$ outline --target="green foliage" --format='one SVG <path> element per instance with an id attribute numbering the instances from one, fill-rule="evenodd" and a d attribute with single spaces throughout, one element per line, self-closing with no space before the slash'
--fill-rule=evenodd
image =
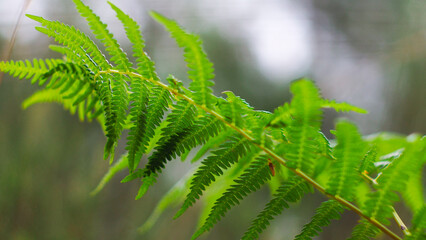
<path id="1" fill-rule="evenodd" d="M 329 200 L 322 203 L 320 207 L 317 209 L 316 213 L 310 222 L 304 226 L 302 232 L 296 236 L 295 240 L 310 239 L 318 234 L 321 230 L 321 226 L 326 226 L 330 224 L 330 219 L 339 219 L 340 215 L 343 211 L 343 207 L 337 201 L 333 200 Z"/>
<path id="2" fill-rule="evenodd" d="M 213 66 L 203 49 L 199 36 L 189 33 L 175 22 L 157 13 L 151 13 L 152 17 L 165 26 L 180 47 L 184 48 L 184 57 L 189 69 L 188 78 L 192 81 L 187 89 L 178 79 L 171 76 L 166 79 L 168 84 L 162 82 L 156 72 L 154 63 L 144 51 L 145 44 L 138 24 L 116 6 L 110 3 L 122 24 L 132 46 L 136 69 L 106 26 L 94 12 L 79 0 L 74 0 L 77 10 L 86 20 L 95 37 L 103 43 L 110 58 L 106 58 L 93 41 L 85 34 L 71 26 L 32 15 L 27 16 L 43 25 L 35 29 L 53 38 L 59 45 L 52 45 L 51 49 L 64 55 L 62 59 L 33 60 L 0 62 L 0 70 L 20 79 L 27 79 L 44 87 L 23 102 L 23 108 L 42 102 L 56 102 L 61 104 L 73 114 L 77 112 L 81 120 L 97 120 L 103 128 L 106 138 L 104 157 L 114 160 L 115 147 L 126 128 L 130 131 L 125 145 L 127 151 L 110 169 L 93 192 L 97 194 L 115 174 L 127 167 L 130 174 L 121 181 L 141 180 L 141 186 L 135 198 L 141 198 L 156 181 L 168 162 L 180 157 L 184 160 L 192 150 L 198 149 L 191 162 L 202 161 L 164 196 L 148 221 L 141 230 L 147 232 L 165 208 L 182 204 L 175 217 L 179 217 L 202 196 L 208 201 L 203 210 L 199 227 L 193 236 L 195 238 L 208 231 L 233 207 L 238 205 L 251 193 L 265 186 L 274 186 L 271 200 L 252 222 L 242 239 L 256 239 L 275 217 L 314 188 L 331 199 L 322 203 L 309 223 L 306 224 L 296 239 L 310 239 L 315 236 L 334 219 L 338 219 L 343 209 L 351 210 L 363 217 L 352 233 L 352 239 L 371 239 L 381 232 L 396 240 L 401 238 L 385 226 L 396 213 L 394 207 L 401 195 L 414 216 L 409 229 L 404 231 L 408 239 L 424 239 L 425 211 L 421 180 L 426 157 L 426 141 L 424 137 L 413 135 L 407 137 L 384 133 L 363 138 L 355 125 L 345 120 L 338 121 L 334 132 L 337 140 L 329 141 L 321 131 L 323 108 L 362 113 L 367 111 L 352 105 L 322 98 L 319 90 L 311 80 L 301 79 L 291 83 L 292 101 L 276 108 L 273 113 L 255 110 L 243 99 L 228 91 L 224 92 L 226 99 L 213 95 Z"/>

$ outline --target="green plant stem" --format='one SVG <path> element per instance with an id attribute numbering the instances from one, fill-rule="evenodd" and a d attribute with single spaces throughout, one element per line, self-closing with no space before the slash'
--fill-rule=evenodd
<path id="1" fill-rule="evenodd" d="M 242 129 L 227 121 L 225 118 L 215 111 L 210 109 L 203 105 L 197 104 L 193 99 L 161 82 L 151 79 L 146 78 L 139 74 L 133 72 L 125 71 L 120 71 L 112 69 L 108 69 L 110 70 L 100 71 L 94 75 L 94 80 L 96 83 L 96 78 L 102 74 L 116 74 L 132 76 L 140 79 L 146 81 L 148 81 L 163 88 L 167 90 L 174 95 L 179 97 L 185 100 L 191 104 L 197 107 L 202 109 L 206 112 L 214 116 L 221 121 L 226 125 L 234 130 L 250 141 L 251 143 L 259 148 L 281 164 L 289 169 L 298 176 L 302 178 L 319 191 L 323 194 L 329 198 L 337 201 L 357 214 L 365 219 L 378 228 L 384 233 L 393 239 L 397 240 L 401 240 L 401 238 L 377 220 L 366 215 L 356 206 L 350 202 L 343 198 L 339 196 L 332 195 L 326 192 L 325 188 L 305 173 L 299 169 L 295 169 L 288 167 L 286 160 L 278 155 L 270 149 L 257 143 L 256 143 L 255 139 Z"/>
<path id="2" fill-rule="evenodd" d="M 394 208 L 392 206 L 392 211 L 393 217 L 395 221 L 406 236 L 410 236 L 411 234 L 410 232 Z M 371 178 L 367 173 L 366 171 L 362 173 L 362 176 L 369 181 L 374 185 L 378 185 L 378 182 L 376 181 L 377 177 L 376 179 Z"/>

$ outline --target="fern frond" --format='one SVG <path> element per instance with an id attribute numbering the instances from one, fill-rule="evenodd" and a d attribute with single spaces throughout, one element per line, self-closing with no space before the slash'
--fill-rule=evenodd
<path id="1" fill-rule="evenodd" d="M 130 96 L 131 105 L 130 114 L 130 118 L 133 124 L 133 125 L 130 129 L 126 148 L 129 152 L 129 171 L 132 172 L 136 166 L 135 159 L 137 160 L 141 158 L 142 153 L 144 150 L 140 149 L 146 146 L 141 143 L 147 127 L 147 114 L 148 92 L 148 88 L 138 80 L 134 80 L 131 84 L 132 88 L 132 92 Z"/>
<path id="2" fill-rule="evenodd" d="M 291 110 L 293 119 L 287 129 L 287 139 L 289 144 L 285 145 L 285 158 L 289 160 L 288 165 L 289 167 L 302 170 L 307 173 L 311 173 L 313 170 L 314 162 L 311 161 L 316 158 L 315 156 L 318 151 L 318 140 L 317 140 L 322 117 L 322 113 L 320 110 L 320 97 L 319 92 L 313 82 L 305 79 L 301 79 L 292 83 L 290 89 L 294 96 L 291 103 Z"/>
<path id="3" fill-rule="evenodd" d="M 159 201 L 154 209 L 151 214 L 145 222 L 138 230 L 143 233 L 151 229 L 161 214 L 168 208 L 174 207 L 178 205 L 183 202 L 188 191 L 189 185 L 193 175 L 193 171 L 189 171 L 185 176 L 180 179 L 177 183 L 173 185 L 171 189 L 164 195 L 162 197 Z"/>
<path id="4" fill-rule="evenodd" d="M 90 193 L 92 196 L 98 194 L 105 186 L 119 171 L 124 170 L 127 165 L 128 165 L 127 160 L 128 162 L 127 155 L 128 154 L 123 154 L 120 159 L 113 164 L 108 170 L 101 180 L 92 192 Z"/>
<path id="5" fill-rule="evenodd" d="M 106 24 L 102 22 L 98 16 L 86 5 L 82 1 L 78 0 L 73 0 L 74 4 L 75 4 L 77 9 L 81 16 L 87 20 L 88 24 L 96 37 L 98 39 L 104 44 L 108 53 L 112 56 L 111 61 L 115 63 L 118 69 L 123 70 L 128 70 L 132 65 L 129 61 L 125 53 L 121 48 L 117 41 L 109 31 Z"/>
<path id="6" fill-rule="evenodd" d="M 149 161 L 145 167 L 144 176 L 149 176 L 158 172 L 165 167 L 165 163 L 173 159 L 179 154 L 184 153 L 179 151 L 181 149 L 177 149 L 178 143 L 181 139 L 187 136 L 193 130 L 189 128 L 185 128 L 172 134 L 168 136 L 167 140 L 157 147 L 155 152 L 149 157 Z"/>
<path id="7" fill-rule="evenodd" d="M 406 240 L 419 240 L 426 239 L 426 230 L 425 232 L 426 226 L 426 205 L 423 205 L 423 206 L 420 210 L 416 212 L 413 218 L 412 225 L 413 226 L 410 228 L 410 232 L 412 234 L 408 236 L 407 235 Z"/>
<path id="8" fill-rule="evenodd" d="M 80 121 L 84 121 L 86 115 L 88 115 L 86 111 L 84 102 L 77 104 L 78 105 L 73 104 L 73 100 L 65 99 L 61 93 L 57 90 L 51 89 L 44 89 L 36 92 L 26 99 L 24 101 L 22 104 L 23 110 L 37 103 L 46 103 L 53 102 L 61 104 L 65 110 L 68 110 L 73 116 L 78 110 L 78 114 Z"/>
<path id="9" fill-rule="evenodd" d="M 5 61 L 0 61 L 0 71 L 7 73 L 12 76 L 21 79 L 31 79 L 31 83 L 33 84 L 37 82 L 41 85 L 47 80 L 44 74 L 55 67 L 63 62 L 62 60 L 58 59 L 48 59 L 44 60 L 40 59 L 33 59 L 32 64 L 29 60 L 23 61 L 12 61 L 14 60 L 3 62 Z"/>
<path id="10" fill-rule="evenodd" d="M 189 134 L 193 129 L 193 123 L 195 116 L 195 110 L 194 106 L 185 101 L 179 101 L 173 106 L 174 108 L 165 121 L 167 122 L 167 127 L 163 129 L 162 136 L 158 142 L 155 148 L 155 152 L 150 156 L 147 164 L 145 168 L 144 176 L 148 176 L 164 168 L 166 162 L 171 160 L 177 156 L 178 156 L 176 152 L 178 143 L 183 137 Z M 178 152 L 178 154 L 182 154 L 184 152 Z"/>
<path id="11" fill-rule="evenodd" d="M 358 171 L 361 173 L 365 172 L 367 173 L 371 173 L 374 169 L 375 168 L 374 163 L 376 162 L 377 158 L 377 147 L 378 146 L 374 145 L 369 148 L 369 149 L 362 160 Z"/>
<path id="12" fill-rule="evenodd" d="M 73 54 L 73 59 L 78 59 L 81 61 L 76 63 L 83 65 L 86 64 L 90 70 L 96 73 L 101 69 L 107 69 L 112 68 L 108 62 L 105 57 L 94 42 L 85 34 L 75 28 L 62 23 L 57 21 L 52 21 L 36 16 L 27 14 L 26 16 L 42 24 L 43 27 L 36 27 L 36 29 L 42 33 L 54 38 L 56 42 L 68 47 L 70 49 L 69 53 L 72 52 Z"/>
<path id="13" fill-rule="evenodd" d="M 197 162 L 199 160 L 210 150 L 216 148 L 226 140 L 232 133 L 231 131 L 221 131 L 216 137 L 212 138 L 209 140 L 204 144 L 203 145 L 194 156 L 191 161 L 191 163 Z"/>
<path id="14" fill-rule="evenodd" d="M 233 164 L 237 162 L 240 158 L 249 152 L 250 146 L 248 140 L 239 136 L 233 136 L 226 142 L 221 145 L 218 150 L 213 151 L 211 155 L 202 161 L 201 165 L 196 172 L 193 179 L 191 183 L 191 189 L 186 198 L 180 210 L 176 214 L 174 218 L 176 218 L 183 214 L 186 210 L 195 203 L 196 199 L 199 199 L 203 192 L 217 177 L 222 175 L 224 170 L 228 168 Z"/>
<path id="15" fill-rule="evenodd" d="M 294 176 L 282 184 L 276 191 L 274 195 L 272 200 L 268 203 L 262 212 L 253 220 L 249 229 L 247 230 L 242 238 L 246 240 L 251 239 L 257 239 L 264 229 L 269 225 L 271 220 L 273 220 L 275 216 L 279 215 L 284 209 L 289 207 L 289 202 L 295 202 L 299 201 L 305 192 L 309 190 L 308 184 L 298 177 Z"/>
<path id="16" fill-rule="evenodd" d="M 357 169 L 360 164 L 365 152 L 366 145 L 363 141 L 355 125 L 343 120 L 337 123 L 335 132 L 337 141 L 337 145 L 332 152 L 336 159 L 332 166 L 331 176 L 328 186 L 327 191 L 333 195 L 341 196 L 351 201 L 353 197 L 353 192 L 354 188 L 360 180 L 359 174 Z"/>
<path id="17" fill-rule="evenodd" d="M 160 87 L 152 87 L 150 97 L 148 97 L 149 91 L 147 87 L 137 79 L 132 82 L 133 88 L 133 92 L 131 95 L 132 107 L 130 111 L 131 120 L 134 122 L 134 126 L 130 130 L 127 145 L 127 150 L 129 150 L 129 170 L 132 171 L 137 165 L 143 153 L 146 153 L 146 149 L 150 139 L 155 135 L 155 128 L 159 126 L 162 117 L 168 106 L 171 102 L 171 95 L 168 91 Z"/>
<path id="18" fill-rule="evenodd" d="M 367 110 L 357 107 L 345 102 L 336 102 L 335 100 L 323 99 L 321 102 L 321 107 L 324 108 L 333 108 L 335 111 L 340 112 L 350 112 L 350 111 L 359 113 L 363 114 L 367 114 L 368 112 Z"/>
<path id="19" fill-rule="evenodd" d="M 106 113 L 108 115 L 106 119 L 107 139 L 104 152 L 104 160 L 111 154 L 111 162 L 113 161 L 114 149 L 117 141 L 123 129 L 123 124 L 126 117 L 126 112 L 129 101 L 127 91 L 127 85 L 123 75 L 119 74 L 117 75 L 108 76 L 111 88 L 111 105 Z M 98 16 L 87 6 L 79 0 L 73 0 L 79 13 L 86 19 L 90 27 L 97 39 L 99 39 L 105 46 L 108 53 L 112 56 L 110 60 L 117 65 L 116 67 L 120 70 L 126 71 L 130 69 L 132 65 L 129 61 L 125 53 L 121 48 L 117 41 L 109 31 L 106 24 L 102 22 Z"/>
<path id="20" fill-rule="evenodd" d="M 389 224 L 388 218 L 392 217 L 393 207 L 392 208 L 393 202 L 400 200 L 395 191 L 403 192 L 409 177 L 409 173 L 413 172 L 418 164 L 416 162 L 420 159 L 420 163 L 425 157 L 424 153 L 426 150 L 426 139 L 422 140 L 417 140 L 408 144 L 401 156 L 393 160 L 391 164 L 385 168 L 379 178 L 378 177 L 376 187 L 378 190 L 372 193 L 365 204 L 365 209 L 363 209 L 369 217 L 374 218 L 387 224 Z"/>
<path id="21" fill-rule="evenodd" d="M 341 204 L 334 200 L 330 200 L 328 201 L 322 202 L 321 206 L 317 209 L 315 214 L 310 222 L 304 226 L 301 233 L 295 237 L 295 240 L 307 240 L 313 237 L 318 235 L 318 233 L 322 231 L 322 227 L 329 225 L 331 220 L 334 219 L 338 220 L 341 214 L 344 210 Z"/>
<path id="22" fill-rule="evenodd" d="M 227 121 L 233 124 L 238 127 L 242 128 L 247 126 L 244 126 L 244 119 L 242 118 L 246 117 L 246 113 L 253 111 L 253 108 L 248 105 L 244 100 L 239 97 L 235 96 L 235 94 L 230 91 L 226 91 L 222 93 L 226 93 L 227 97 L 226 101 L 219 102 L 219 107 L 221 115 L 224 116 Z M 252 128 L 253 126 L 248 125 Z"/>
<path id="23" fill-rule="evenodd" d="M 188 76 L 192 81 L 189 88 L 194 92 L 192 96 L 196 103 L 210 108 L 214 101 L 211 87 L 215 84 L 210 80 L 214 78 L 213 70 L 213 65 L 207 57 L 202 47 L 202 42 L 199 36 L 187 32 L 174 21 L 167 18 L 156 12 L 150 12 L 151 16 L 165 27 L 170 33 L 180 47 L 184 48 L 184 55 L 187 66 L 190 70 L 188 72 Z"/>
<path id="24" fill-rule="evenodd" d="M 108 2 L 116 13 L 118 18 L 122 23 L 126 32 L 128 38 L 132 44 L 133 55 L 136 59 L 137 67 L 137 71 L 144 77 L 148 79 L 159 80 L 159 78 L 155 70 L 155 65 L 154 63 L 143 49 L 145 48 L 145 43 L 143 39 L 139 24 L 126 14 L 120 9 L 110 2 Z"/>
<path id="25" fill-rule="evenodd" d="M 105 108 L 106 116 L 106 121 L 105 125 L 107 132 L 107 142 L 105 146 L 104 155 L 104 159 L 107 159 L 111 154 L 110 163 L 114 160 L 114 149 L 123 129 L 127 113 L 126 113 L 128 106 L 129 100 L 127 83 L 123 79 L 122 75 L 114 75 L 107 76 L 107 79 L 112 84 L 108 84 L 111 88 L 109 92 L 105 87 L 103 89 L 104 91 L 101 99 L 104 103 L 109 102 L 109 107 Z"/>
<path id="26" fill-rule="evenodd" d="M 250 165 L 235 182 L 215 203 L 208 217 L 204 223 L 202 227 L 197 230 L 192 237 L 193 240 L 203 233 L 211 229 L 232 206 L 238 205 L 240 200 L 247 196 L 248 194 L 257 190 L 267 182 L 271 177 L 271 173 L 268 166 L 267 162 L 268 156 L 264 155 L 254 160 Z"/>
<path id="27" fill-rule="evenodd" d="M 423 206 L 426 201 L 425 200 L 423 191 L 422 176 L 423 169 L 421 166 L 420 168 L 414 171 L 410 174 L 408 182 L 407 181 L 406 187 L 402 194 L 403 199 L 406 204 L 410 209 L 413 214 L 417 213 Z"/>
<path id="28" fill-rule="evenodd" d="M 347 240 L 369 240 L 377 235 L 380 231 L 380 230 L 369 222 L 365 220 L 360 220 L 358 225 L 355 226 L 350 238 Z"/>

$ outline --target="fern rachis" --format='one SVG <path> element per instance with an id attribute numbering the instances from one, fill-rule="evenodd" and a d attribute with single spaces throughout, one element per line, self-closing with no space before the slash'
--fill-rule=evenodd
<path id="1" fill-rule="evenodd" d="M 194 238 L 211 229 L 230 207 L 237 205 L 250 193 L 257 190 L 274 178 L 278 178 L 281 185 L 265 208 L 252 223 L 244 238 L 257 238 L 270 221 L 292 202 L 298 201 L 311 186 L 332 200 L 323 203 L 314 216 L 296 239 L 310 238 L 318 233 L 318 227 L 328 225 L 331 219 L 336 219 L 344 207 L 364 218 L 352 233 L 353 240 L 374 237 L 379 230 L 394 239 L 401 238 L 385 226 L 389 223 L 397 193 L 401 193 L 415 209 L 423 209 L 413 220 L 412 235 L 409 239 L 421 239 L 424 226 L 424 209 L 404 191 L 405 181 L 394 180 L 414 173 L 418 175 L 425 162 L 425 138 L 418 136 L 401 139 L 405 143 L 401 154 L 391 159 L 388 167 L 382 170 L 373 164 L 390 152 L 379 152 L 386 140 L 364 140 L 351 122 L 341 121 L 336 126 L 337 145 L 333 147 L 321 131 L 322 108 L 333 108 L 337 111 L 352 111 L 362 113 L 367 111 L 348 104 L 322 98 L 318 89 L 312 81 L 305 79 L 295 81 L 290 85 L 294 100 L 279 107 L 272 113 L 256 111 L 245 101 L 231 92 L 225 92 L 227 99 L 213 95 L 213 66 L 203 49 L 200 37 L 188 32 L 176 22 L 157 13 L 151 13 L 152 17 L 164 26 L 184 51 L 185 60 L 189 69 L 188 78 L 192 81 L 187 89 L 178 79 L 171 76 L 167 79 L 169 84 L 163 83 L 156 73 L 154 63 L 143 49 L 145 45 L 139 25 L 116 6 L 109 3 L 124 27 L 128 38 L 133 45 L 132 51 L 136 61 L 136 70 L 108 28 L 93 11 L 79 0 L 73 0 L 79 12 L 87 21 L 96 38 L 102 42 L 111 58 L 107 59 L 90 38 L 79 30 L 61 23 L 30 15 L 30 18 L 43 24 L 37 30 L 54 38 L 62 47 L 53 45 L 52 49 L 65 55 L 64 60 L 38 60 L 0 63 L 0 70 L 20 78 L 26 78 L 45 87 L 27 100 L 25 106 L 38 102 L 55 101 L 62 104 L 74 114 L 78 109 L 80 119 L 97 119 L 103 128 L 107 139 L 103 157 L 114 160 L 115 147 L 125 128 L 130 130 L 125 154 L 96 190 L 97 193 L 109 178 L 126 165 L 130 173 L 123 182 L 139 179 L 142 183 L 137 198 L 141 197 L 155 182 L 167 162 L 184 155 L 198 146 L 202 146 L 196 160 L 203 154 L 207 155 L 192 176 L 185 178 L 187 191 L 177 191 L 182 207 L 175 216 L 180 216 L 218 180 L 226 182 L 229 187 L 217 195 L 209 193 L 217 199 L 205 212 L 210 212 Z M 370 171 L 379 172 L 381 177 L 373 181 L 374 190 L 365 196 L 358 196 L 354 186 L 364 178 L 371 179 Z M 283 171 L 275 171 L 277 164 L 287 168 L 287 176 L 277 176 Z M 143 156 L 151 154 L 142 168 L 138 168 Z M 321 184 L 317 177 L 323 174 L 329 185 Z M 358 207 L 354 203 L 360 199 L 367 199 Z M 241 174 L 236 174 L 235 168 L 245 169 Z"/>

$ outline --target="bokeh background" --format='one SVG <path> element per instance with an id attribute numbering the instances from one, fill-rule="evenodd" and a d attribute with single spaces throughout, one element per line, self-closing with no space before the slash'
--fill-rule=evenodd
<path id="1" fill-rule="evenodd" d="M 150 19 L 148 12 L 153 9 L 176 20 L 188 29 L 201 35 L 206 51 L 215 65 L 216 73 L 215 94 L 229 89 L 245 99 L 257 109 L 271 110 L 290 99 L 288 88 L 291 81 L 305 76 L 314 79 L 325 97 L 348 102 L 367 109 L 368 115 L 345 114 L 358 124 L 363 135 L 382 131 L 390 131 L 405 134 L 426 133 L 426 2 L 422 0 L 397 1 L 381 0 L 374 1 L 320 0 L 222 0 L 208 1 L 186 0 L 115 0 L 114 3 L 141 23 L 147 44 L 147 51 L 156 63 L 159 74 L 164 79 L 170 72 L 181 79 L 186 79 L 182 52 L 159 24 Z M 126 173 L 119 173 L 95 198 L 88 195 L 108 169 L 108 163 L 101 160 L 105 139 L 97 123 L 82 123 L 55 104 L 41 104 L 22 111 L 21 102 L 38 88 L 27 81 L 20 81 L 5 75 L 0 86 L 0 239 L 188 239 L 194 230 L 197 220 L 199 205 L 192 208 L 178 220 L 171 219 L 177 209 L 167 210 L 150 232 L 141 235 L 136 230 L 146 219 L 162 195 L 188 170 L 190 166 L 173 163 L 143 199 L 134 201 L 139 184 L 135 182 L 124 184 L 119 183 Z M 205 239 L 239 239 L 251 220 L 268 200 L 269 192 L 265 189 L 252 195 L 220 222 Z M 276 219 L 260 239 L 290 239 L 298 233 L 323 198 L 316 194 L 312 195 Z M 47 48 L 53 41 L 34 29 L 35 23 L 25 17 L 17 30 L 16 41 L 9 59 L 44 58 L 59 57 Z M 32 0 L 25 12 L 68 23 L 89 32 L 84 19 L 79 16 L 71 0 Z M 0 0 L 0 47 L 5 58 L 13 31 L 26 0 Z M 105 0 L 87 1 L 86 2 L 107 23 L 126 51 L 131 49 L 118 20 Z M 358 217 L 346 212 L 342 221 L 333 223 L 317 239 L 343 239 L 348 237 Z M 323 126 L 326 134 L 334 125 L 335 118 L 343 116 L 327 110 Z M 122 145 L 117 151 L 124 152 Z"/>

